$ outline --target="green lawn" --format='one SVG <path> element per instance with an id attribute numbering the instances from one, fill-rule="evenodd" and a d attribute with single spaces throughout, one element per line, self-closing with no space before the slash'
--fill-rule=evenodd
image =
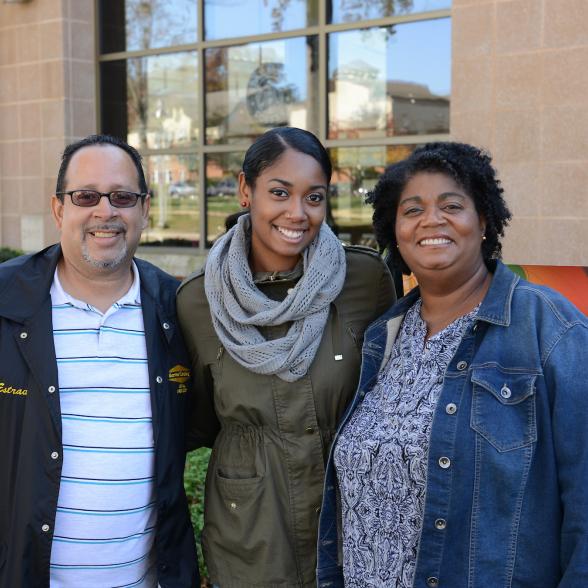
<path id="1" fill-rule="evenodd" d="M 206 586 L 207 573 L 202 554 L 200 538 L 203 526 L 204 496 L 204 489 L 206 472 L 208 463 L 210 456 L 210 449 L 203 448 L 189 453 L 187 457 L 184 479 L 184 484 L 188 500 L 192 522 L 194 529 L 197 547 L 202 581 L 202 585 Z"/>

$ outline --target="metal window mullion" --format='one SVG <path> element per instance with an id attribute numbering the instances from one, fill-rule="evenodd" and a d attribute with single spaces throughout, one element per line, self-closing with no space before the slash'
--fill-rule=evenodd
<path id="1" fill-rule="evenodd" d="M 385 137 L 377 138 L 377 137 L 361 139 L 333 139 L 324 141 L 327 148 L 366 147 L 392 146 L 396 145 L 413 144 L 419 144 L 438 141 L 448 141 L 451 135 L 447 134 L 439 134 L 413 135 Z"/>
<path id="2" fill-rule="evenodd" d="M 198 64 L 198 110 L 199 126 L 197 156 L 199 172 L 198 179 L 200 198 L 199 206 L 200 212 L 200 218 L 199 229 L 200 231 L 199 248 L 200 253 L 204 253 L 206 249 L 207 235 L 207 214 L 206 185 L 206 156 L 204 150 L 206 142 L 206 107 L 205 50 L 203 43 L 205 31 L 204 20 L 204 0 L 198 0 L 198 28 L 197 32 L 198 46 L 197 54 Z"/>
<path id="3" fill-rule="evenodd" d="M 327 19 L 327 2 L 331 0 L 319 0 L 319 16 L 318 49 L 318 138 L 324 144 L 328 135 L 327 122 L 328 112 L 327 104 L 328 98 L 328 78 L 327 43 L 326 21 Z"/>
<path id="4" fill-rule="evenodd" d="M 94 0 L 93 4 L 94 8 L 94 55 L 95 59 L 94 64 L 95 90 L 95 117 L 96 133 L 102 133 L 102 119 L 101 115 L 102 109 L 101 82 L 101 66 L 99 61 L 100 57 L 100 41 L 101 27 L 99 7 L 99 0 Z"/>
<path id="5" fill-rule="evenodd" d="M 327 25 L 328 33 L 371 28 L 391 26 L 397 24 L 434 20 L 451 17 L 451 10 L 437 10 L 434 11 L 396 16 L 385 17 L 373 19 L 357 21 L 346 23 L 337 23 Z"/>

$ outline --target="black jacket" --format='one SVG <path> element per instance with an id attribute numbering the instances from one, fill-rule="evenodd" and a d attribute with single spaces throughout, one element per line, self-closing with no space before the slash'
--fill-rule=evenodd
<path id="1" fill-rule="evenodd" d="M 20 257 L 0 265 L 0 588 L 48 588 L 51 546 L 62 467 L 61 421 L 57 366 L 53 341 L 50 290 L 56 265 L 61 255 L 60 245 L 55 245 L 35 254 Z M 158 580 L 162 588 L 190 588 L 200 586 L 194 540 L 183 483 L 184 453 L 184 425 L 187 397 L 185 384 L 177 382 L 177 371 L 169 371 L 176 366 L 188 366 L 181 334 L 176 325 L 175 304 L 176 280 L 150 264 L 136 259 L 140 277 L 154 428 L 158 519 L 155 541 L 158 567 Z"/>

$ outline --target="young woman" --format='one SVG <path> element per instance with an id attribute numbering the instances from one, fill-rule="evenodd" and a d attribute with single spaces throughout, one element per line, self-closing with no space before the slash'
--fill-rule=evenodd
<path id="1" fill-rule="evenodd" d="M 327 152 L 313 134 L 299 129 L 285 127 L 266 132 L 247 151 L 239 179 L 241 205 L 250 211 L 211 248 L 204 272 L 188 278 L 178 292 L 178 312 L 192 359 L 196 394 L 191 446 L 214 443 L 206 484 L 205 525 L 203 535 L 204 554 L 212 581 L 221 587 L 315 587 L 316 539 L 325 463 L 336 426 L 358 383 L 363 329 L 394 300 L 393 286 L 387 269 L 376 253 L 365 248 L 344 248 L 324 222 L 331 167 Z"/>
<path id="2" fill-rule="evenodd" d="M 453 588 L 525 587 L 557 588 L 584 586 L 588 581 L 588 388 L 584 374 L 588 342 L 588 321 L 572 304 L 550 289 L 523 281 L 500 262 L 501 238 L 510 215 L 489 156 L 473 146 L 456 143 L 431 143 L 419 148 L 406 160 L 388 167 L 372 194 L 375 233 L 380 245 L 392 251 L 395 263 L 416 276 L 420 285 L 373 323 L 365 334 L 361 383 L 337 434 L 327 470 L 320 525 L 318 587 Z"/>

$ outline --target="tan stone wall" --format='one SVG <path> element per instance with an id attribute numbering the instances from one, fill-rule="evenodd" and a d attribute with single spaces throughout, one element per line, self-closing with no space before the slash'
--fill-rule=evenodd
<path id="1" fill-rule="evenodd" d="M 572 264 L 588 265 L 588 1 L 579 0 L 453 0 L 453 76 L 451 124 L 452 137 L 489 148 L 494 157 L 514 216 L 505 240 L 504 255 L 506 261 L 515 263 Z"/>
<path id="2" fill-rule="evenodd" d="M 57 236 L 49 211 L 49 197 L 54 192 L 61 151 L 73 139 L 95 132 L 96 126 L 95 103 L 95 57 L 93 0 L 34 0 L 24 4 L 0 4 L 0 245 L 36 250 L 56 240 Z"/>

